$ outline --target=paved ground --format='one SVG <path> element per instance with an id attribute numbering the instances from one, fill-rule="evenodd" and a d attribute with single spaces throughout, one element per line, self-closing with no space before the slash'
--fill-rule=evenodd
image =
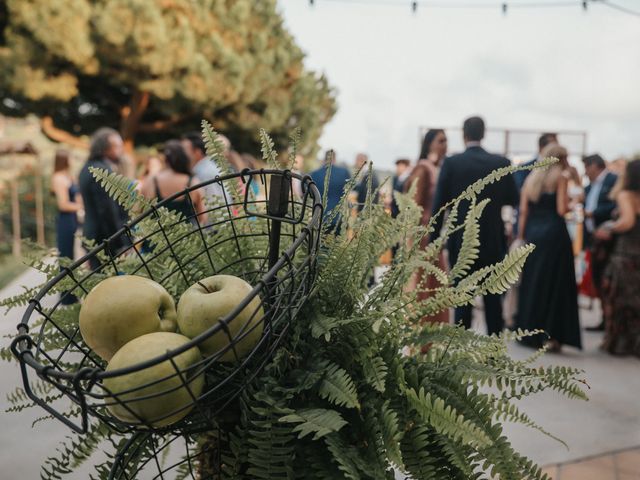
<path id="1" fill-rule="evenodd" d="M 636 480 L 640 479 L 640 448 L 628 449 L 610 454 L 606 454 L 585 459 L 580 461 L 557 465 L 548 466 L 545 470 L 554 480 Z"/>
<path id="2" fill-rule="evenodd" d="M 621 480 L 640 479 L 639 452 L 628 449 L 640 446 L 640 360 L 632 358 L 614 358 L 600 352 L 597 347 L 602 335 L 584 332 L 583 337 L 584 351 L 569 350 L 561 354 L 548 355 L 541 360 L 542 364 L 564 364 L 579 367 L 586 371 L 586 378 L 591 387 L 589 402 L 567 400 L 553 393 L 547 393 L 522 401 L 522 407 L 545 428 L 561 438 L 569 445 L 569 449 L 537 432 L 516 426 L 507 426 L 507 432 L 516 448 L 542 465 L 547 465 L 555 480 L 588 480 L 593 477 L 602 480 Z M 0 435 L 0 478 L 30 480 L 39 478 L 39 467 L 48 454 L 54 451 L 59 440 L 69 433 L 64 426 L 55 422 L 44 422 L 31 429 L 31 422 L 43 413 L 37 410 L 13 414 L 4 413 L 7 403 L 5 397 L 21 382 L 17 367 L 0 361 L 0 406 L 3 411 Z M 21 285 L 32 285 L 40 279 L 37 273 L 31 271 L 25 273 L 0 293 L 0 299 L 21 292 Z M 0 334 L 13 335 L 22 312 L 15 311 L 3 317 L 4 312 L 0 312 Z M 599 311 L 581 309 L 583 327 L 597 323 Z M 524 357 L 531 351 L 514 344 L 512 351 L 515 357 Z M 82 471 L 77 471 L 70 479 L 88 479 L 87 468 Z M 481 312 L 477 312 L 477 328 L 480 328 Z M 605 475 L 605 465 L 613 467 Z M 624 451 L 616 455 L 600 455 Z M 7 344 L 9 339 L 4 337 L 3 344 Z M 579 459 L 588 459 L 580 464 Z"/>

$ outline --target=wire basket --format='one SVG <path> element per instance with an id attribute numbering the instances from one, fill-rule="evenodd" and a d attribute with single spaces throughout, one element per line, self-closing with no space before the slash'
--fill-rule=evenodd
<path id="1" fill-rule="evenodd" d="M 228 407 L 267 362 L 280 343 L 310 291 L 314 280 L 322 216 L 321 197 L 311 179 L 288 170 L 243 170 L 189 187 L 150 207 L 113 236 L 96 246 L 84 257 L 65 268 L 39 291 L 29 303 L 11 347 L 19 362 L 25 391 L 32 400 L 76 432 L 85 434 L 93 416 L 119 433 L 140 432 L 163 434 L 178 432 L 182 435 L 216 428 L 216 416 Z M 166 287 L 176 300 L 186 288 L 206 277 L 218 274 L 229 274 L 241 277 L 253 287 L 250 293 L 230 312 L 207 330 L 180 346 L 124 368 L 107 371 L 105 362 L 84 343 L 78 325 L 79 304 L 65 306 L 65 299 L 76 297 L 81 301 L 94 286 L 106 277 L 129 274 L 147 277 Z M 216 352 L 185 365 L 179 361 L 181 355 L 217 335 L 226 339 Z M 104 382 L 149 371 L 161 367 L 165 373 L 119 391 L 111 391 Z M 189 193 L 215 185 L 220 193 L 206 211 L 197 214 Z M 173 405 L 159 417 L 149 418 L 131 405 L 154 401 Z M 194 213 L 187 218 L 161 210 L 170 202 L 181 198 L 190 203 Z M 243 356 L 235 348 L 255 329 L 262 330 L 256 344 Z M 42 299 L 56 292 L 61 292 L 61 298 L 52 307 L 44 308 Z M 240 327 L 238 315 L 252 304 L 250 320 Z M 117 407 L 127 412 L 131 418 L 124 422 L 110 414 Z M 167 399 L 179 392 L 182 400 L 175 405 Z M 194 388 L 195 379 L 203 380 L 204 388 Z M 294 194 L 294 181 L 302 195 Z M 34 375 L 41 380 L 35 388 Z"/>
<path id="2" fill-rule="evenodd" d="M 222 471 L 234 467 L 225 465 L 213 436 L 203 442 L 202 437 L 186 434 L 178 434 L 160 435 L 144 432 L 137 432 L 121 444 L 110 466 L 108 480 L 139 480 L 146 479 L 153 480 L 168 479 L 201 480 L 218 480 L 222 475 Z"/>

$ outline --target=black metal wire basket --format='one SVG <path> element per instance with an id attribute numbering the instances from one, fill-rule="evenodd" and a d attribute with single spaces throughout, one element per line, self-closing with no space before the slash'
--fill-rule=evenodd
<path id="1" fill-rule="evenodd" d="M 195 480 L 218 480 L 221 476 L 221 471 L 226 467 L 215 442 L 207 441 L 203 442 L 202 437 L 186 434 L 177 434 L 161 435 L 144 432 L 139 432 L 130 436 L 120 447 L 118 452 L 113 459 L 109 473 L 108 480 L 139 480 L 143 479 L 156 480 L 174 479 Z"/>
<path id="2" fill-rule="evenodd" d="M 42 288 L 29 303 L 11 347 L 19 362 L 25 391 L 32 400 L 76 432 L 85 434 L 93 416 L 117 432 L 149 435 L 174 435 L 186 437 L 192 432 L 216 429 L 216 415 L 228 407 L 243 389 L 261 370 L 278 346 L 308 295 L 314 280 L 322 217 L 321 195 L 311 180 L 288 170 L 245 170 L 192 186 L 148 208 L 119 232 L 94 248 L 84 257 L 65 268 Z M 80 305 L 91 288 L 106 278 L 122 274 L 137 275 L 149 278 L 165 286 L 176 300 L 185 289 L 210 275 L 229 274 L 243 278 L 253 288 L 236 307 L 207 330 L 179 346 L 135 364 L 113 370 L 84 343 L 77 321 Z M 189 193 L 217 184 L 221 193 L 204 212 L 197 213 Z M 179 359 L 215 336 L 225 338 L 218 350 L 185 365 Z M 131 377 L 155 369 L 165 372 L 142 383 L 134 382 L 123 390 L 113 391 L 104 384 L 111 380 Z M 193 214 L 186 217 L 175 214 L 168 215 L 161 209 L 170 202 L 182 198 L 192 206 Z M 148 402 L 171 404 L 170 409 L 152 418 L 142 412 Z M 259 338 L 248 353 L 239 354 L 237 346 L 251 334 Z M 52 307 L 44 308 L 42 299 L 55 292 L 62 292 L 61 298 Z M 114 407 L 128 413 L 129 419 L 125 422 L 112 414 Z M 250 320 L 239 326 L 240 313 L 251 307 Z M 78 297 L 80 304 L 66 306 L 64 299 Z M 170 400 L 174 394 L 180 394 L 181 401 L 176 404 Z M 42 380 L 39 388 L 33 388 L 34 376 Z"/>

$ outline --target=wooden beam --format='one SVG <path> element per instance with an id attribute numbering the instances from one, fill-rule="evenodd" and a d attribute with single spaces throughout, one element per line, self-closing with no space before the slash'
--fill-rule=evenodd
<path id="1" fill-rule="evenodd" d="M 43 183 L 40 158 L 38 155 L 36 158 L 36 166 L 34 174 L 35 192 L 35 208 L 36 224 L 37 244 L 44 246 L 45 244 L 44 212 L 43 189 Z"/>
<path id="2" fill-rule="evenodd" d="M 13 239 L 12 252 L 15 257 L 21 257 L 21 240 L 20 209 L 18 191 L 18 182 L 17 178 L 11 181 L 11 203 L 12 213 Z"/>

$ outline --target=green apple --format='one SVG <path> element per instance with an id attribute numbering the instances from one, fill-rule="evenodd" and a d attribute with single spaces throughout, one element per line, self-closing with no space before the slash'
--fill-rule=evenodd
<path id="1" fill-rule="evenodd" d="M 204 374 L 199 364 L 203 357 L 196 346 L 176 356 L 153 366 L 128 374 L 104 379 L 103 384 L 113 396 L 108 398 L 108 409 L 112 415 L 123 421 L 134 424 L 146 423 L 156 427 L 171 425 L 186 416 L 193 407 L 194 400 L 202 393 L 204 382 Z M 135 338 L 119 349 L 108 364 L 107 372 L 128 367 L 161 355 L 186 344 L 190 339 L 177 333 L 155 332 Z"/>
<path id="2" fill-rule="evenodd" d="M 124 345 L 131 340 L 145 334 L 160 331 L 175 332 L 177 325 L 177 314 L 173 298 L 160 284 L 150 279 L 133 275 L 122 275 L 108 278 L 99 283 L 88 293 L 81 306 L 79 317 L 80 332 L 85 343 L 98 355 L 107 361 Z"/>
<path id="3" fill-rule="evenodd" d="M 192 338 L 215 326 L 221 318 L 226 316 L 243 301 L 252 289 L 251 285 L 242 279 L 231 275 L 216 275 L 204 279 L 191 286 L 183 293 L 178 303 L 178 328 L 181 333 Z M 246 356 L 258 343 L 263 333 L 264 312 L 261 306 L 261 299 L 257 296 L 252 299 L 250 303 L 229 322 L 228 327 L 231 337 L 238 340 L 235 344 L 235 350 L 239 358 Z M 230 342 L 226 331 L 221 330 L 199 345 L 200 349 L 205 356 L 213 355 L 227 347 Z M 234 350 L 230 348 L 218 360 L 225 362 L 236 361 Z"/>

